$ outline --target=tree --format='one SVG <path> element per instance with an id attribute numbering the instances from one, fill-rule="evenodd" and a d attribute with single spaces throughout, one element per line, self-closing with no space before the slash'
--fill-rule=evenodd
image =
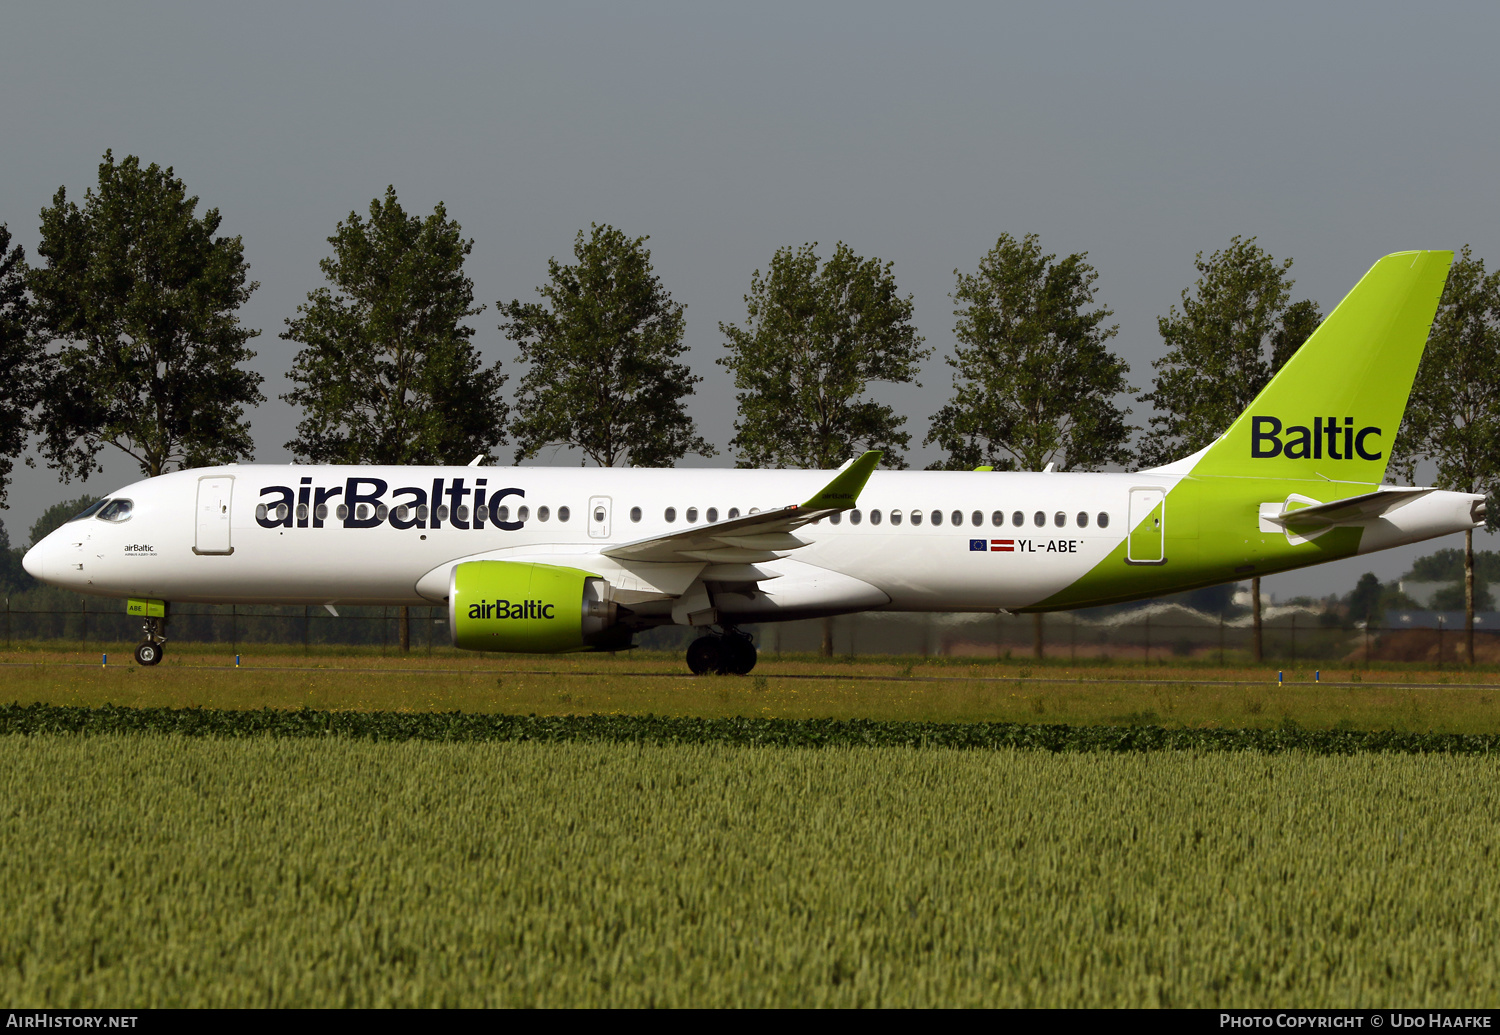
<path id="1" fill-rule="evenodd" d="M 75 499 L 62 501 L 49 507 L 29 528 L 29 545 L 34 546 L 44 538 L 98 501 L 101 497 L 89 495 L 84 495 Z"/>
<path id="2" fill-rule="evenodd" d="M 684 306 L 674 302 L 653 271 L 645 237 L 631 239 L 612 226 L 593 224 L 588 238 L 579 230 L 574 244 L 575 266 L 549 259 L 549 283 L 537 289 L 546 303 L 501 302 L 502 331 L 517 344 L 521 360 L 531 365 L 519 384 L 517 416 L 512 425 L 519 460 L 533 457 L 547 445 L 574 446 L 598 466 L 670 466 L 689 453 L 712 457 L 716 451 L 698 433 L 684 406 L 700 379 L 678 360 L 684 354 Z"/>
<path id="3" fill-rule="evenodd" d="M 1181 311 L 1174 306 L 1157 323 L 1168 352 L 1152 364 L 1157 369 L 1153 390 L 1139 398 L 1153 404 L 1158 412 L 1150 418 L 1151 432 L 1141 449 L 1143 466 L 1154 466 L 1190 455 L 1211 444 L 1237 418 L 1322 321 L 1317 304 L 1310 300 L 1290 302 L 1294 282 L 1289 276 L 1292 259 L 1278 262 L 1250 239 L 1235 236 L 1226 249 L 1214 252 L 1206 261 L 1200 251 L 1194 259 L 1200 275 L 1193 291 L 1183 290 Z M 1252 578 L 1255 659 L 1263 658 L 1260 578 Z"/>
<path id="4" fill-rule="evenodd" d="M 1449 491 L 1491 494 L 1490 528 L 1498 518 L 1492 497 L 1500 479 L 1500 271 L 1486 276 L 1484 261 L 1473 257 L 1470 246 L 1465 245 L 1450 270 L 1394 448 L 1392 464 L 1409 483 L 1419 462 L 1428 460 L 1436 465 L 1435 486 Z M 1473 532 L 1465 530 L 1464 565 L 1465 659 L 1474 663 L 1474 616 L 1475 604 Z"/>
<path id="5" fill-rule="evenodd" d="M 0 379 L 0 507 L 6 504 L 8 486 L 15 459 L 24 449 L 34 422 L 33 411 L 37 404 L 48 367 L 46 352 L 32 332 L 32 309 L 25 283 L 27 268 L 23 246 L 10 247 L 11 235 L 7 225 L 0 223 L 0 369 L 5 373 Z"/>
<path id="6" fill-rule="evenodd" d="M 1383 588 L 1377 576 L 1372 573 L 1366 573 L 1361 577 L 1348 597 L 1349 619 L 1354 622 L 1364 623 L 1368 628 L 1378 624 L 1382 615 L 1382 598 Z"/>
<path id="7" fill-rule="evenodd" d="M 508 409 L 500 394 L 506 380 L 498 362 L 486 368 L 470 340 L 475 332 L 462 321 L 483 311 L 473 305 L 473 285 L 462 267 L 473 246 L 440 202 L 426 219 L 405 214 L 391 185 L 383 198 L 371 200 L 368 222 L 353 210 L 328 239 L 334 253 L 319 263 L 330 285 L 312 290 L 280 338 L 302 344 L 288 377 L 297 386 L 282 398 L 304 410 L 295 439 L 286 444 L 297 458 L 318 463 L 409 465 L 463 463 L 503 443 Z M 410 649 L 409 608 L 401 607 L 399 625 L 401 650 Z"/>
<path id="8" fill-rule="evenodd" d="M 303 410 L 296 437 L 285 445 L 300 459 L 316 463 L 463 464 L 505 442 L 504 427 L 510 412 L 500 393 L 506 380 L 498 362 L 486 368 L 470 340 L 476 331 L 462 322 L 483 310 L 473 305 L 473 283 L 464 273 L 464 263 L 473 246 L 440 202 L 426 219 L 405 213 L 392 186 L 371 202 L 368 221 L 352 210 L 328 240 L 334 252 L 319 263 L 330 285 L 312 290 L 280 338 L 302 344 L 288 377 L 296 387 L 282 397 Z"/>
<path id="9" fill-rule="evenodd" d="M 837 243 L 833 256 L 820 267 L 815 243 L 777 250 L 766 276 L 756 270 L 748 296 L 746 327 L 720 323 L 730 354 L 717 361 L 734 372 L 740 408 L 731 445 L 739 454 L 739 466 L 831 469 L 861 450 L 881 449 L 889 466 L 903 469 L 910 436 L 900 428 L 907 418 L 867 397 L 871 382 L 911 383 L 922 360 L 929 354 L 911 321 L 912 299 L 898 294 L 891 263 L 858 257 L 842 242 Z M 822 654 L 832 656 L 832 619 L 823 619 Z"/>
<path id="10" fill-rule="evenodd" d="M 972 276 L 956 271 L 956 355 L 946 360 L 953 371 L 954 397 L 935 416 L 924 445 L 936 442 L 948 452 L 948 460 L 933 467 L 966 470 L 985 464 L 1000 470 L 1040 470 L 1051 461 L 1061 470 L 1095 470 L 1107 463 L 1124 464 L 1134 458 L 1126 443 L 1133 429 L 1124 420 L 1130 411 L 1115 404 L 1115 396 L 1132 390 L 1124 379 L 1129 367 L 1105 346 L 1119 328 L 1103 324 L 1113 311 L 1094 307 L 1097 273 L 1086 261 L 1086 254 L 1073 254 L 1058 262 L 1055 255 L 1043 255 L 1036 233 L 1019 240 L 1003 233 Z"/>
<path id="11" fill-rule="evenodd" d="M 921 361 L 930 354 L 911 322 L 912 299 L 898 294 L 891 263 L 858 257 L 841 241 L 826 264 L 819 265 L 815 242 L 796 249 L 784 248 L 777 251 L 765 276 L 757 269 L 748 295 L 746 327 L 720 323 L 730 354 L 717 361 L 734 372 L 740 409 L 731 446 L 739 453 L 739 466 L 832 469 L 860 450 L 881 449 L 887 465 L 902 469 L 910 435 L 900 429 L 906 419 L 889 406 L 867 398 L 871 383 L 913 383 Z"/>
<path id="12" fill-rule="evenodd" d="M 215 237 L 222 218 L 216 208 L 195 217 L 198 198 L 189 196 L 171 168 L 145 167 L 132 155 L 117 164 L 108 150 L 99 168 L 98 191 L 88 190 L 82 207 L 68 201 L 63 187 L 42 214 L 40 254 L 47 264 L 28 274 L 39 330 L 62 344 L 46 386 L 39 421 L 43 454 L 67 481 L 99 471 L 98 452 L 109 443 L 133 458 L 146 475 L 252 457 L 253 448 L 243 408 L 262 401 L 260 376 L 241 367 L 256 354 L 245 344 L 260 332 L 242 327 L 237 311 L 258 285 L 248 281 L 241 238 Z"/>

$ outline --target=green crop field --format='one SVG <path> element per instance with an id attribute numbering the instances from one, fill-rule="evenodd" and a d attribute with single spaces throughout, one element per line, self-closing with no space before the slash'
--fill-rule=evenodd
<path id="1" fill-rule="evenodd" d="M 869 747 L 790 748 L 658 743 L 373 742 L 340 736 L 239 738 L 103 734 L 1 736 L 0 999 L 16 1007 L 124 1005 L 858 1005 L 1481 1006 L 1500 999 L 1497 947 L 1500 757 L 1482 756 L 1164 751 L 1128 753 Z"/>

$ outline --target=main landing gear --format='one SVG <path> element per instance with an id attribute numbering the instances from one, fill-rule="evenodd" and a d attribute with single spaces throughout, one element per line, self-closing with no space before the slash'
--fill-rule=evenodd
<path id="1" fill-rule="evenodd" d="M 162 660 L 166 639 L 164 633 L 166 619 L 154 617 L 145 619 L 143 627 L 145 642 L 138 645 L 134 652 L 136 663 L 145 666 L 154 666 Z"/>
<path id="2" fill-rule="evenodd" d="M 686 653 L 687 664 L 694 674 L 701 675 L 710 673 L 744 675 L 753 669 L 757 660 L 757 651 L 749 636 L 733 628 L 727 628 L 723 634 L 711 634 L 703 636 L 691 644 Z"/>

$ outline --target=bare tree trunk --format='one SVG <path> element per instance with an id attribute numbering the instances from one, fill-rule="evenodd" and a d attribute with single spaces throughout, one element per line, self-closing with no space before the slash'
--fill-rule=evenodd
<path id="1" fill-rule="evenodd" d="M 1472 537 L 1474 531 L 1470 528 L 1465 530 L 1465 655 L 1467 664 L 1471 665 L 1475 663 L 1474 616 L 1475 600 L 1474 556 Z"/>
<path id="2" fill-rule="evenodd" d="M 1033 654 L 1036 659 L 1041 660 L 1044 655 L 1043 613 L 1039 611 L 1033 613 L 1034 623 L 1034 639 Z"/>
<path id="3" fill-rule="evenodd" d="M 833 619 L 831 616 L 822 619 L 822 631 L 821 656 L 826 657 L 832 657 L 834 652 L 833 633 Z"/>
<path id="4" fill-rule="evenodd" d="M 1256 662 L 1263 661 L 1263 638 L 1260 584 L 1260 577 L 1252 577 L 1253 627 L 1253 657 Z"/>
<path id="5" fill-rule="evenodd" d="M 406 606 L 400 606 L 398 614 L 398 625 L 399 645 L 402 652 L 410 652 L 410 608 Z"/>

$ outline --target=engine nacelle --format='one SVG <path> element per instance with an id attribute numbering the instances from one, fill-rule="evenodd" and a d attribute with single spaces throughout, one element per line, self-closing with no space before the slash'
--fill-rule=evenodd
<path id="1" fill-rule="evenodd" d="M 449 592 L 449 620 L 454 646 L 470 650 L 539 653 L 551 653 L 599 647 L 628 645 L 629 634 L 616 625 L 617 613 L 608 581 L 587 571 L 548 564 L 513 561 L 474 561 L 457 564 L 451 572 Z"/>

